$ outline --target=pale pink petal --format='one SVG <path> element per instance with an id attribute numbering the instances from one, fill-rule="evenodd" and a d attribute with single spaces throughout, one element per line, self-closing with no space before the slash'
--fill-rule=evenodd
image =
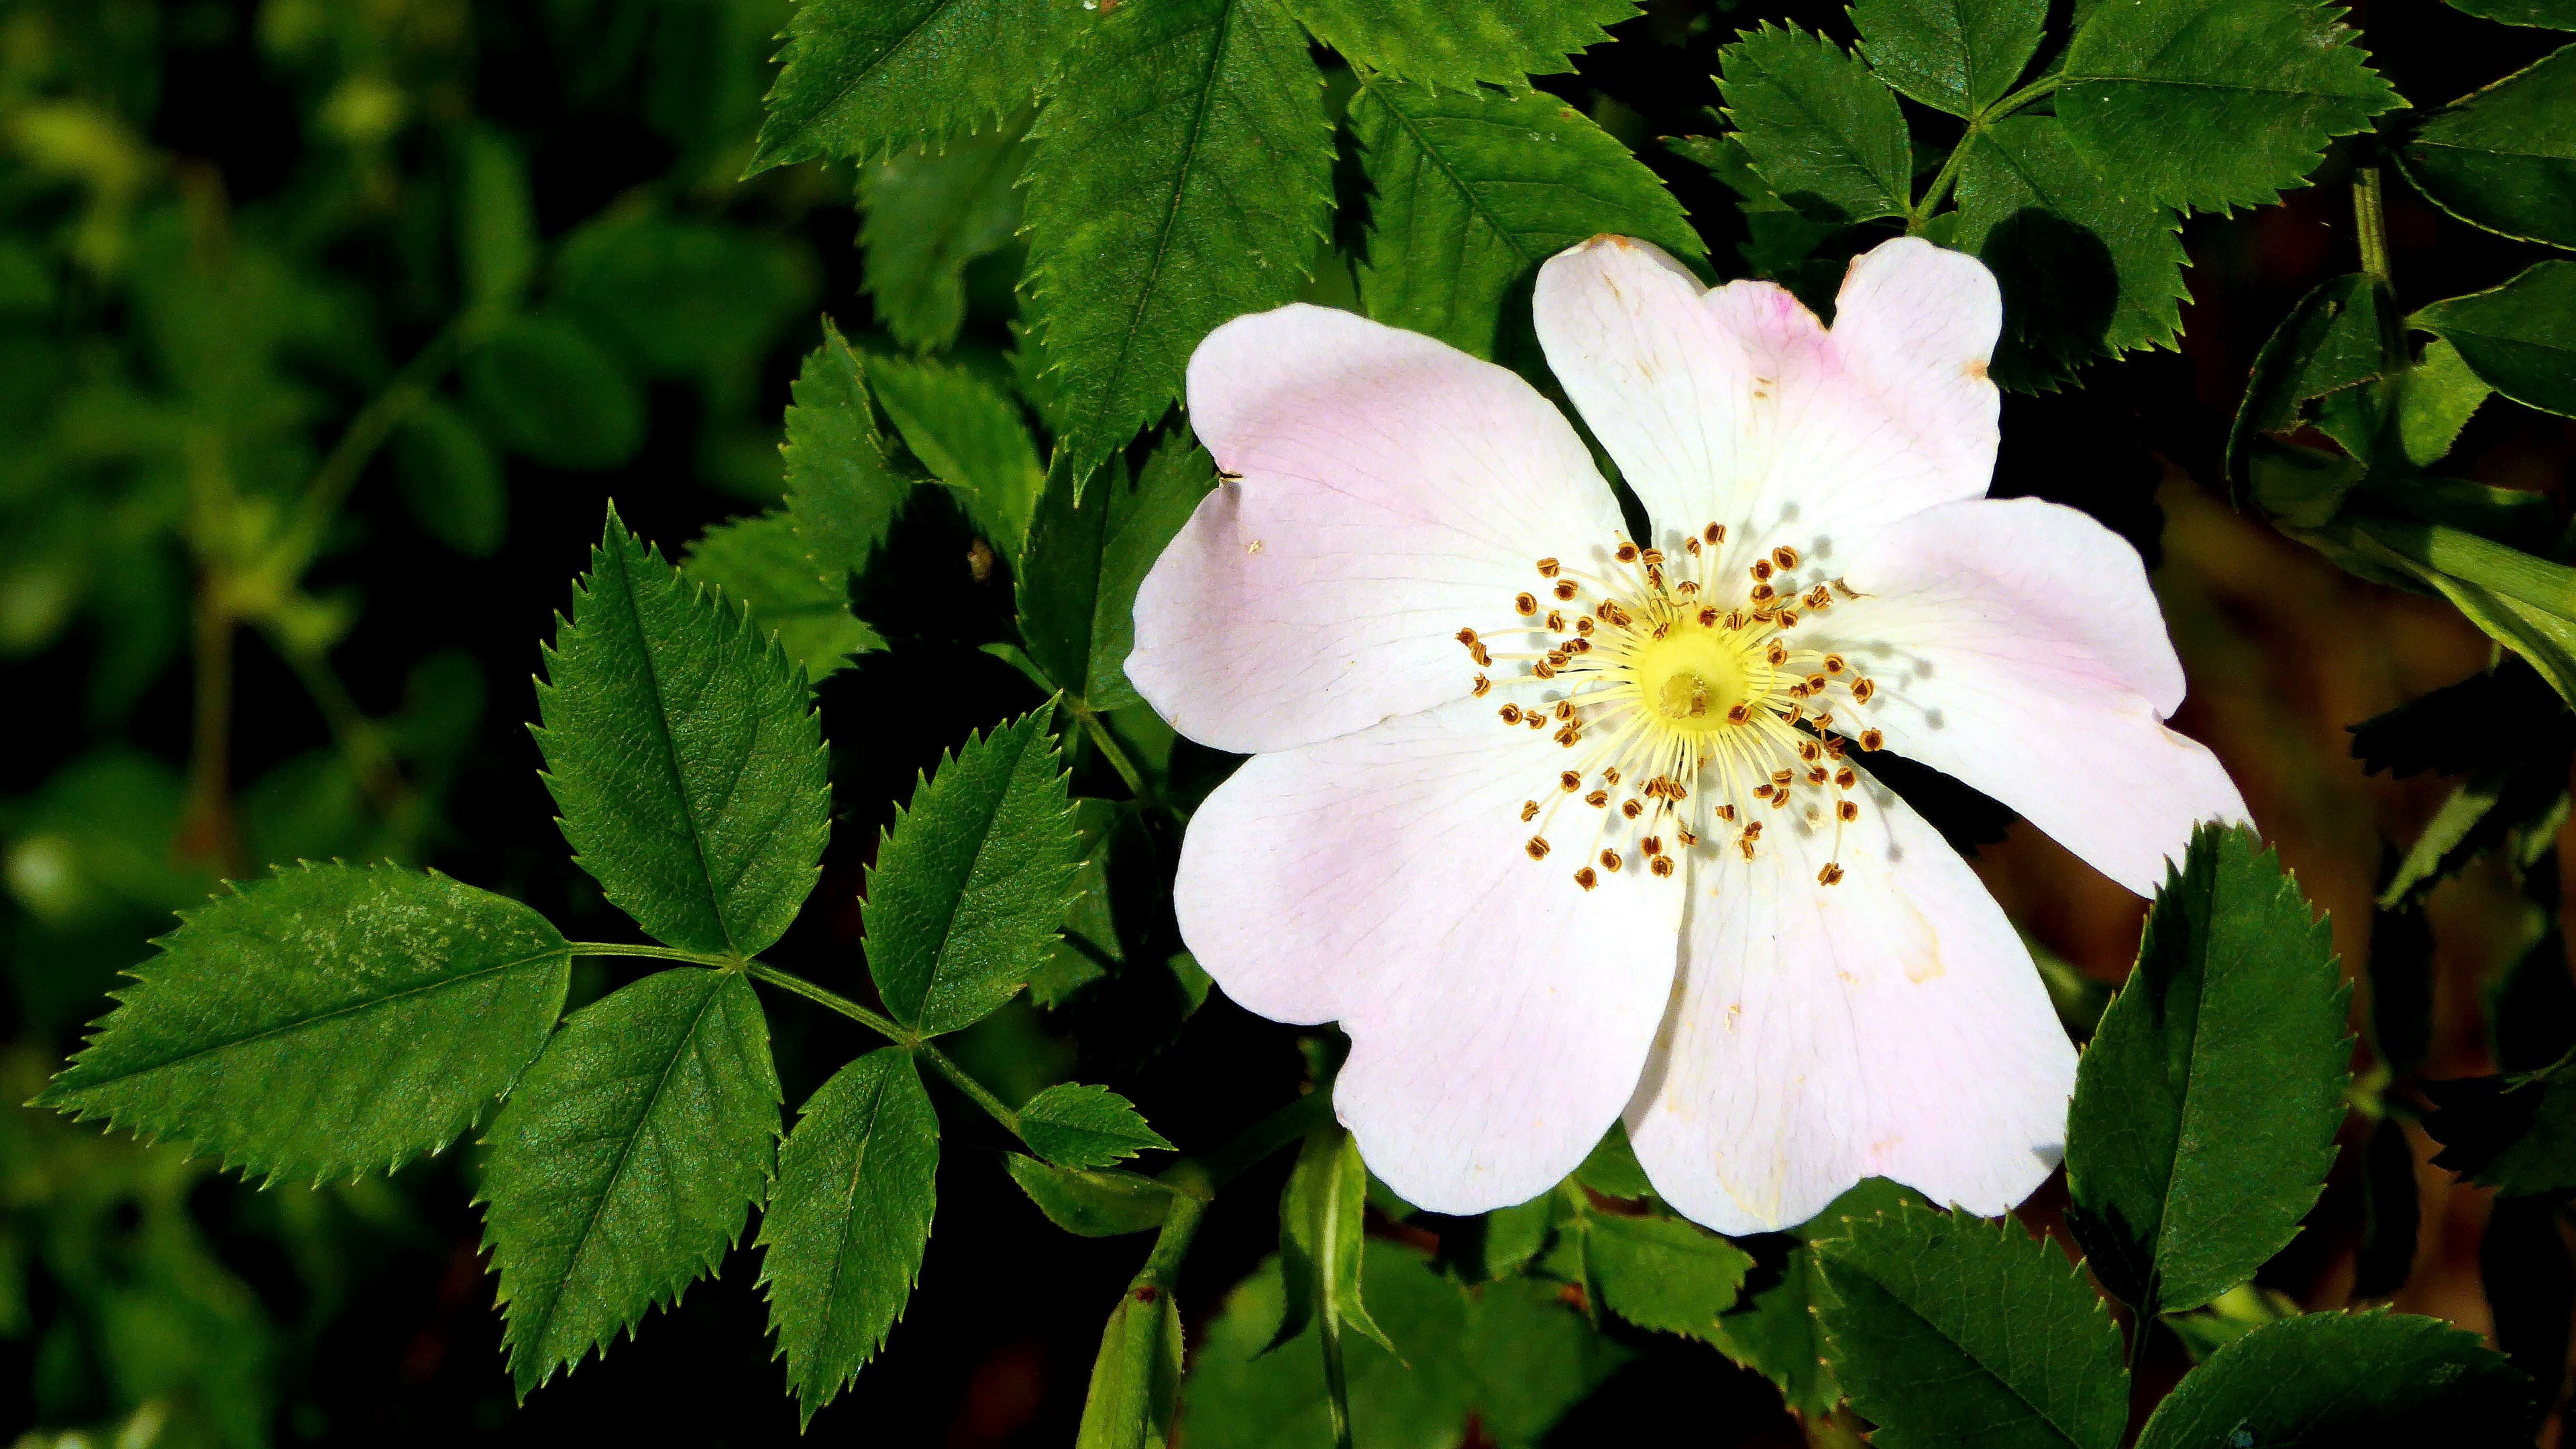
<path id="1" fill-rule="evenodd" d="M 2076 1058 L 2021 941 L 1966 864 L 1910 808 L 1871 781 L 1858 819 L 1847 826 L 1771 814 L 1755 862 L 1727 855 L 1695 862 L 1689 921 L 1668 1019 L 1626 1119 L 1636 1153 L 1659 1194 L 1684 1215 L 1729 1235 L 1779 1229 L 1807 1220 L 1859 1179 L 1883 1175 L 1980 1216 L 2005 1212 L 2035 1189 L 2059 1159 Z M 1838 884 L 1819 885 L 1817 874 L 1830 861 L 1845 871 Z"/>
<path id="2" fill-rule="evenodd" d="M 1569 565 L 1614 546 L 1622 527 L 1615 501 L 1567 420 L 1518 376 L 1434 340 L 1333 310 L 1298 305 L 1237 319 L 1215 330 L 1193 354 L 1187 380 L 1190 421 L 1222 471 L 1235 477 L 1210 494 L 1146 579 L 1136 598 L 1136 645 L 1125 666 L 1138 691 L 1184 735 L 1222 749 L 1253 753 L 1311 743 L 1468 695 L 1479 668 L 1455 636 L 1462 627 L 1493 635 L 1531 624 L 1514 607 L 1524 590 L 1546 597 L 1536 561 L 1559 556 Z"/>
<path id="3" fill-rule="evenodd" d="M 1335 1087 L 1336 1106 L 1371 1168 L 1408 1201 L 1443 1212 L 1472 1213 L 1524 1201 L 1550 1188 L 1585 1157 L 1632 1094 L 1673 978 L 1681 886 L 1629 865 L 1585 891 L 1571 877 L 1590 851 L 1600 817 L 1575 797 L 1556 798 L 1562 752 L 1544 733 L 1503 725 L 1484 704 L 1470 701 L 1398 719 L 1350 736 L 1251 759 L 1192 816 L 1179 865 L 1174 901 L 1183 938 L 1217 983 L 1242 1006 L 1274 1020 L 1341 1023 L 1354 1045 Z M 1552 849 L 1534 861 L 1524 845 L 1544 830 Z M 1524 824 L 1521 811 L 1533 799 L 1555 813 Z"/>
<path id="4" fill-rule="evenodd" d="M 1807 556 L 1826 557 L 1836 541 L 1941 502 L 1982 496 L 1991 480 L 1999 399 L 1984 369 L 2000 325 L 1999 293 L 1982 263 L 1913 238 L 1890 240 L 1850 264 L 1831 331 L 1787 291 L 1767 281 L 1738 281 L 1707 291 L 1660 251 L 1626 238 L 1600 237 L 1552 258 L 1541 270 L 1534 299 L 1535 324 L 1553 372 L 1650 513 L 1662 541 L 1724 524 L 1732 547 L 1761 553 L 1785 543 Z"/>
<path id="5" fill-rule="evenodd" d="M 1865 596 L 1812 616 L 1800 629 L 1819 648 L 1838 648 L 1876 688 L 1867 705 L 1836 707 L 1839 730 L 1880 729 L 1888 748 L 1954 776 L 2008 805 L 2106 875 L 2141 895 L 2151 894 L 2199 821 L 2246 822 L 2242 797 L 2209 750 L 2163 725 L 2184 696 L 2184 678 L 2135 549 L 2086 515 L 2057 504 L 2024 499 L 1973 501 L 1934 508 L 1857 542 L 1835 562 L 1849 588 Z"/>

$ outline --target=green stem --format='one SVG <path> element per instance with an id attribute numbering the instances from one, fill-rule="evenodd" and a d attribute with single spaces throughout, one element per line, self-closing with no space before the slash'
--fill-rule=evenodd
<path id="1" fill-rule="evenodd" d="M 281 543 L 282 577 L 297 577 L 318 551 L 334 517 L 370 461 L 395 430 L 430 396 L 441 378 L 462 353 L 468 334 L 479 331 L 485 318 L 470 311 L 450 321 L 355 415 L 313 476 L 297 504 L 294 520 Z"/>
<path id="2" fill-rule="evenodd" d="M 950 1058 L 926 1041 L 916 1041 L 912 1049 L 963 1094 L 1015 1136 L 1021 1136 L 1019 1116 Z"/>
<path id="3" fill-rule="evenodd" d="M 1980 123 L 2001 118 L 2037 99 L 2053 92 L 2063 84 L 2063 74 L 2059 73 L 2045 76 L 2010 94 L 1973 116 L 1972 123 Z"/>
<path id="4" fill-rule="evenodd" d="M 741 964 L 736 958 L 656 945 L 590 942 L 568 942 L 570 954 L 576 957 L 625 957 L 673 961 L 723 969 L 735 968 Z"/>
<path id="5" fill-rule="evenodd" d="M 1157 803 L 1154 794 L 1137 767 L 1109 732 L 1098 714 L 1087 707 L 1067 701 L 1093 742 L 1140 803 L 1152 805 Z"/>
<path id="6" fill-rule="evenodd" d="M 2384 292 L 2393 286 L 2387 245 L 2381 189 L 2381 173 L 2375 165 L 2356 168 L 2353 181 L 2353 200 L 2361 268 Z"/>
<path id="7" fill-rule="evenodd" d="M 1152 1286 L 1168 1293 L 1176 1288 L 1180 1270 L 1208 1205 L 1205 1199 L 1187 1194 L 1175 1194 L 1167 1216 L 1146 1262 L 1133 1282 L 1134 1286 Z"/>
<path id="8" fill-rule="evenodd" d="M 1928 222 L 1932 212 L 1946 196 L 1974 138 L 1978 126 L 1973 123 L 1949 154 L 1920 201 L 1908 217 L 1908 234 L 1919 234 Z"/>
<path id="9" fill-rule="evenodd" d="M 1327 1410 L 1336 1449 L 1354 1449 L 1348 1403 L 1348 1393 L 1338 1315 L 1330 1311 L 1318 1315 L 1319 1336 L 1327 1388 Z"/>
<path id="10" fill-rule="evenodd" d="M 290 665 L 314 702 L 365 791 L 381 810 L 390 815 L 401 800 L 405 784 L 375 722 L 360 709 L 329 661 L 327 651 L 305 647 L 292 638 L 285 629 L 270 625 L 262 630 L 273 648 Z"/>

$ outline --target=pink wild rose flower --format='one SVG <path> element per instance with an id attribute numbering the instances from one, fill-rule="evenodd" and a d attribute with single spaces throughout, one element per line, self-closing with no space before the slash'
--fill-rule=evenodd
<path id="1" fill-rule="evenodd" d="M 2127 889 L 2148 894 L 2199 820 L 2244 821 L 2243 801 L 2211 752 L 2165 727 L 2185 684 L 2138 554 L 2082 512 L 2038 500 L 1988 500 L 2000 400 L 1985 368 L 2001 322 L 1997 284 L 1980 262 L 1912 238 L 1888 241 L 1850 265 L 1830 330 L 1780 286 L 1743 280 L 1710 291 L 1651 245 L 1605 235 L 1551 259 L 1536 280 L 1534 322 L 1552 371 L 1642 503 L 1652 530 L 1635 538 L 1575 429 L 1519 376 L 1425 337 L 1311 305 L 1237 318 L 1205 339 L 1187 369 L 1188 415 L 1224 476 L 1141 586 L 1129 678 L 1181 734 L 1250 758 L 1191 819 L 1175 885 L 1180 930 L 1210 976 L 1247 1009 L 1287 1023 L 1339 1022 L 1353 1043 L 1335 1101 L 1373 1171 L 1420 1207 L 1466 1214 L 1526 1201 L 1562 1179 L 1621 1117 L 1659 1196 L 1711 1229 L 1741 1234 L 1800 1223 L 1862 1177 L 1885 1176 L 1985 1216 L 2021 1202 L 2058 1160 L 2076 1058 L 2021 940 L 1967 865 L 1867 764 L 1882 747 L 1950 774 L 2002 801 Z"/>

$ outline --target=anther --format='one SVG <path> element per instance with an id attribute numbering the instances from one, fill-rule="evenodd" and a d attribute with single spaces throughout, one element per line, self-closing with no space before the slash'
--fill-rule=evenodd
<path id="1" fill-rule="evenodd" d="M 1594 622 L 1588 617 L 1578 617 L 1574 625 L 1579 636 L 1588 636 L 1594 631 Z M 1588 648 L 1588 644 L 1583 646 Z"/>
<path id="2" fill-rule="evenodd" d="M 1755 585 L 1749 593 L 1749 597 L 1756 602 L 1766 602 L 1776 597 L 1776 592 L 1768 583 Z"/>
<path id="3" fill-rule="evenodd" d="M 1685 828 L 1677 828 L 1677 837 L 1680 845 L 1686 848 L 1696 844 L 1698 837 L 1692 832 Z"/>
<path id="4" fill-rule="evenodd" d="M 1552 632 L 1561 633 L 1567 628 L 1562 611 L 1551 611 L 1547 616 L 1545 623 L 1548 630 Z"/>
<path id="5" fill-rule="evenodd" d="M 1875 692 L 1875 683 L 1867 678 L 1856 678 L 1849 687 L 1855 703 L 1866 703 Z"/>
<path id="6" fill-rule="evenodd" d="M 1685 580 L 1674 587 L 1675 596 L 1686 598 L 1696 597 L 1700 591 L 1700 586 L 1696 580 Z"/>
<path id="7" fill-rule="evenodd" d="M 1811 694 L 1821 694 L 1827 689 L 1829 681 L 1826 675 L 1822 674 L 1808 676 L 1806 683 Z"/>
<path id="8" fill-rule="evenodd" d="M 1669 857 L 1657 856 L 1652 859 L 1649 868 L 1651 873 L 1660 878 L 1669 877 L 1674 874 L 1676 868 L 1673 860 Z"/>
<path id="9" fill-rule="evenodd" d="M 1559 700 L 1555 705 L 1553 711 L 1555 717 L 1562 722 L 1573 719 L 1574 707 L 1571 700 Z"/>
<path id="10" fill-rule="evenodd" d="M 1843 745 L 1839 739 L 1829 739 L 1824 743 L 1828 754 L 1840 759 L 1843 753 Z M 1825 729 L 1832 727 L 1834 717 L 1829 710 L 1818 714 L 1815 718 L 1816 728 Z"/>
<path id="11" fill-rule="evenodd" d="M 1606 870 L 1616 873 L 1621 867 L 1622 860 L 1618 853 L 1613 849 L 1604 848 L 1600 853 L 1599 859 Z"/>
<path id="12" fill-rule="evenodd" d="M 1828 779 L 1828 773 L 1824 767 L 1819 765 L 1810 767 L 1806 774 L 1807 784 L 1819 786 L 1823 785 Z"/>
<path id="13" fill-rule="evenodd" d="M 1875 728 L 1864 730 L 1859 738 L 1860 745 L 1866 751 L 1875 751 L 1881 748 L 1884 742 L 1883 733 Z"/>
<path id="14" fill-rule="evenodd" d="M 1471 628 L 1462 628 L 1455 637 L 1460 644 L 1473 647 L 1478 639 L 1477 632 Z"/>
<path id="15" fill-rule="evenodd" d="M 1844 878 L 1844 869 L 1837 864 L 1829 863 L 1819 872 L 1817 879 L 1820 885 L 1833 885 L 1838 883 Z"/>
<path id="16" fill-rule="evenodd" d="M 1854 801 L 1846 799 L 1840 802 L 1837 807 L 1837 812 L 1839 819 L 1845 822 L 1855 821 L 1859 815 L 1859 805 Z"/>
<path id="17" fill-rule="evenodd" d="M 1803 700 L 1809 696 L 1811 690 L 1802 682 L 1797 684 L 1793 684 L 1787 692 L 1791 698 Z"/>
<path id="18" fill-rule="evenodd" d="M 1782 608 L 1778 613 L 1777 617 L 1778 627 L 1785 630 L 1795 627 L 1799 621 L 1800 615 L 1793 609 Z"/>
<path id="19" fill-rule="evenodd" d="M 1580 737 L 1579 725 L 1568 724 L 1558 730 L 1553 737 L 1561 746 L 1571 748 Z M 1573 789 L 1573 785 L 1569 784 L 1566 788 Z"/>
<path id="20" fill-rule="evenodd" d="M 1603 808 L 1607 806 L 1609 799 L 1608 793 L 1603 790 L 1595 790 L 1584 796 L 1585 803 L 1596 808 Z"/>
<path id="21" fill-rule="evenodd" d="M 1772 565 L 1767 559 L 1757 559 L 1750 567 L 1751 576 L 1758 582 L 1767 580 L 1772 577 L 1774 570 Z"/>
<path id="22" fill-rule="evenodd" d="M 1520 818 L 1525 824 L 1538 814 L 1540 807 L 1534 799 L 1525 802 Z"/>
<path id="23" fill-rule="evenodd" d="M 1799 753 L 1802 759 L 1811 763 L 1819 759 L 1822 753 L 1821 745 L 1813 739 L 1801 741 L 1799 748 Z"/>
<path id="24" fill-rule="evenodd" d="M 1581 778 L 1577 772 L 1568 770 L 1561 773 L 1559 781 L 1562 790 L 1568 793 L 1572 793 L 1580 788 Z"/>
<path id="25" fill-rule="evenodd" d="M 1553 587 L 1553 596 L 1560 601 L 1568 601 L 1573 599 L 1578 591 L 1578 587 L 1574 581 L 1567 579 L 1560 579 Z"/>
<path id="26" fill-rule="evenodd" d="M 1543 713 L 1534 709 L 1525 714 L 1525 723 L 1534 730 L 1541 730 L 1545 728 L 1546 720 Z"/>
<path id="27" fill-rule="evenodd" d="M 1746 617 L 1742 611 L 1729 611 L 1725 621 L 1725 627 L 1731 631 L 1740 631 L 1745 627 Z"/>
<path id="28" fill-rule="evenodd" d="M 1772 552 L 1771 558 L 1782 570 L 1793 569 L 1798 565 L 1799 556 L 1793 548 L 1786 545 L 1776 547 Z"/>
<path id="29" fill-rule="evenodd" d="M 1551 578 L 1557 577 L 1560 571 L 1559 560 L 1551 556 L 1537 561 L 1537 571 L 1542 577 Z"/>
<path id="30" fill-rule="evenodd" d="M 1703 628 L 1714 627 L 1720 618 L 1720 611 L 1712 607 L 1700 609 L 1697 617 L 1699 623 Z"/>
<path id="31" fill-rule="evenodd" d="M 1614 555 L 1618 562 L 1625 563 L 1635 562 L 1639 557 L 1639 550 L 1635 544 L 1627 542 L 1621 542 L 1616 549 Z"/>
<path id="32" fill-rule="evenodd" d="M 1515 596 L 1515 610 L 1524 617 L 1533 616 L 1537 613 L 1537 600 L 1531 593 L 1524 591 Z"/>
<path id="33" fill-rule="evenodd" d="M 1641 852 L 1648 856 L 1656 856 L 1662 853 L 1662 842 L 1659 836 L 1646 836 L 1640 843 Z"/>
<path id="34" fill-rule="evenodd" d="M 1730 803 L 1715 807 L 1714 813 L 1719 820 L 1731 823 L 1736 817 L 1736 810 L 1734 805 Z M 1685 832 L 1685 844 L 1692 843 Z"/>
<path id="35" fill-rule="evenodd" d="M 1605 769 L 1602 773 L 1604 779 L 1609 785 L 1616 786 L 1621 782 L 1621 772 L 1615 767 Z"/>
<path id="36" fill-rule="evenodd" d="M 1766 654 L 1766 661 L 1775 668 L 1785 665 L 1788 655 L 1788 651 L 1785 645 L 1775 640 L 1770 645 Z"/>
<path id="37" fill-rule="evenodd" d="M 1664 556 L 1661 551 L 1653 548 L 1645 548 L 1640 555 L 1640 560 L 1650 568 L 1661 564 L 1664 560 Z"/>
<path id="38" fill-rule="evenodd" d="M 1491 687 L 1491 682 L 1488 677 L 1480 673 L 1475 677 L 1472 689 L 1473 696 L 1480 698 L 1486 695 Z"/>
<path id="39" fill-rule="evenodd" d="M 1623 803 L 1621 808 L 1624 816 L 1631 820 L 1637 819 L 1643 812 L 1643 805 L 1636 799 L 1632 798 Z"/>
<path id="40" fill-rule="evenodd" d="M 1707 525 L 1703 533 L 1706 542 L 1713 545 L 1723 542 L 1726 536 L 1726 530 L 1723 525 L 1713 522 Z"/>
<path id="41" fill-rule="evenodd" d="M 1543 658 L 1534 663 L 1532 670 L 1535 677 L 1542 679 L 1553 678 L 1556 671 L 1549 659 Z"/>
<path id="42" fill-rule="evenodd" d="M 1830 607 L 1831 597 L 1829 589 L 1821 584 L 1810 589 L 1804 598 L 1805 606 L 1811 610 L 1821 611 Z"/>
<path id="43" fill-rule="evenodd" d="M 1525 849 L 1532 860 L 1543 860 L 1550 851 L 1549 843 L 1542 837 L 1533 836 L 1526 844 Z"/>
<path id="44" fill-rule="evenodd" d="M 1492 664 L 1492 657 L 1489 649 L 1481 641 L 1470 645 L 1471 656 L 1480 667 L 1490 668 Z"/>
<path id="45" fill-rule="evenodd" d="M 1563 652 L 1571 654 L 1578 654 L 1590 652 L 1592 646 L 1588 639 L 1579 636 L 1565 642 L 1562 648 Z"/>
<path id="46" fill-rule="evenodd" d="M 1794 727 L 1800 722 L 1804 715 L 1804 707 L 1802 703 L 1792 702 L 1783 718 L 1783 722 Z"/>
<path id="47" fill-rule="evenodd" d="M 1795 777 L 1792 771 L 1784 768 L 1772 771 L 1771 779 L 1774 784 L 1787 787 Z"/>
<path id="48" fill-rule="evenodd" d="M 1522 717 L 1522 710 L 1515 704 L 1507 703 L 1501 706 L 1498 713 L 1503 722 L 1509 725 L 1517 725 Z"/>
<path id="49" fill-rule="evenodd" d="M 1754 860 L 1758 854 L 1755 840 L 1748 835 L 1737 842 L 1744 859 L 1748 861 Z"/>
<path id="50" fill-rule="evenodd" d="M 1767 782 L 1756 786 L 1753 792 L 1756 798 L 1767 799 L 1773 795 L 1774 787 Z"/>
<path id="51" fill-rule="evenodd" d="M 1701 542 L 1697 537 L 1685 539 L 1685 550 L 1694 557 L 1700 556 L 1702 552 Z"/>
<path id="52" fill-rule="evenodd" d="M 1749 823 L 1744 830 L 1744 837 L 1750 839 L 1757 838 L 1761 835 L 1763 828 L 1763 823 L 1757 820 Z"/>
<path id="53" fill-rule="evenodd" d="M 1574 874 L 1574 880 L 1582 888 L 1587 891 L 1594 889 L 1597 884 L 1597 876 L 1591 867 L 1587 866 L 1577 870 Z"/>
<path id="54" fill-rule="evenodd" d="M 1843 657 L 1838 654 L 1828 654 L 1822 662 L 1822 666 L 1825 672 L 1830 675 L 1839 675 L 1847 668 L 1847 664 Z"/>
<path id="55" fill-rule="evenodd" d="M 1849 790 L 1856 784 L 1857 778 L 1856 772 L 1847 765 L 1838 769 L 1834 775 L 1834 783 L 1839 789 Z"/>
<path id="56" fill-rule="evenodd" d="M 1747 705 L 1740 702 L 1731 706 L 1727 712 L 1726 718 L 1730 724 L 1739 725 L 1748 724 L 1750 717 L 1750 711 Z"/>

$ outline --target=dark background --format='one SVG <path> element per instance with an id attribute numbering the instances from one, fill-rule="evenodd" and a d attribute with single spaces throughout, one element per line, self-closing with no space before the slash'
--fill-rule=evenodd
<path id="1" fill-rule="evenodd" d="M 174 909 L 270 858 L 395 855 L 531 901 L 576 938 L 632 938 L 561 845 L 527 734 L 531 673 L 611 498 L 637 532 L 675 553 L 708 525 L 776 501 L 778 415 L 819 309 L 872 348 L 849 166 L 795 168 L 739 184 L 785 5 L 771 0 L 0 1 L 0 635 L 11 746 L 0 758 L 0 833 L 7 841 L 0 1086 L 27 1097 Z M 254 1188 L 195 1162 L 13 1108 L 0 1125 L 0 1429 L 96 1427 L 158 1413 L 170 1443 L 785 1442 L 798 1427 L 767 1340 L 748 1251 L 612 1351 L 514 1408 L 478 1241 L 470 1144 L 382 1183 Z M 2096 365 L 2064 392 L 2007 398 L 1998 490 L 2072 502 L 2133 538 L 2153 561 L 2194 690 L 2180 725 L 2216 747 L 2357 964 L 2382 840 L 2410 840 L 2444 787 L 2368 778 L 2344 755 L 2342 726 L 2483 666 L 2485 643 L 2443 608 L 2360 584 L 2225 506 L 2215 457 L 2255 348 L 2301 291 L 2355 266 L 2344 147 L 2286 205 L 2192 222 L 2184 349 Z M 523 157 L 538 230 L 548 244 L 637 218 L 685 221 L 769 280 L 716 317 L 631 302 L 681 368 L 613 353 L 647 426 L 611 465 L 571 471 L 508 455 L 495 503 L 394 441 L 363 472 L 299 591 L 345 621 L 320 633 L 331 684 L 251 623 L 235 636 L 220 780 L 205 760 L 191 624 L 227 519 L 295 496 L 352 418 L 459 312 L 460 149 L 468 133 L 500 138 Z M 887 1351 L 811 1429 L 816 1439 L 964 1445 L 1069 1442 L 1101 1322 L 1144 1245 L 1056 1234 L 1002 1177 L 998 1135 L 976 1113 L 945 1111 L 941 1208 L 920 1286 Z M 777 960 L 831 986 L 858 991 L 857 875 L 896 797 L 964 733 L 1039 702 L 1025 681 L 971 649 L 1008 613 L 1003 581 L 978 585 L 930 519 L 902 592 L 943 625 L 835 676 L 821 690 L 840 818 L 821 888 Z M 1743 230 L 1729 197 L 1651 138 L 1713 131 L 1715 49 L 1757 18 L 1793 18 L 1847 40 L 1839 6 L 1657 5 L 1550 87 L 1644 151 L 1727 259 Z M 1180 1145 L 1203 1150 L 1290 1096 L 1304 1069 L 1295 1037 L 1214 999 L 1159 1053 L 1093 1040 L 1091 1063 Z M 1563 1443 L 1666 1438 L 1677 1421 L 1713 1443 L 1798 1443 L 1768 1387 L 1701 1348 L 1633 1333 L 1643 1356 L 1558 1430 Z M 2018 921 L 2091 975 L 2119 979 L 2143 908 L 2016 825 L 1978 863 Z M 2420 106 L 2447 100 L 2546 53 L 2550 37 L 2472 20 L 2426 0 L 2357 13 L 2376 63 Z M 2478 983 L 2522 941 L 2522 897 L 2499 874 L 2474 872 L 2436 896 L 2443 1006 L 2433 1076 L 2486 1069 Z M 2503 281 L 2530 251 L 2448 222 L 2392 181 L 2388 212 L 2397 289 L 2408 306 Z M 2489 1326 L 2476 1263 L 2485 1196 L 2424 1167 L 2424 1242 L 2399 1306 Z M 2481 481 L 2557 494 L 2576 441 L 2567 424 L 2495 401 L 2473 421 L 2454 464 Z M 1277 1163 L 1219 1204 L 1191 1262 L 1183 1309 L 1197 1319 L 1269 1249 Z M 2265 1281 L 2311 1307 L 2344 1302 L 2362 1223 L 2348 1162 L 2301 1241 Z M 959 1046 L 987 1079 L 1030 1087 L 1073 1067 L 1067 1024 L 1018 1007 Z M 869 1041 L 833 1018 L 775 1001 L 770 1016 L 791 1104 Z M 978 266 L 966 354 L 1006 351 L 1016 253 Z M 331 720 L 338 692 L 380 735 L 392 765 L 374 773 Z M 440 371 L 434 386 L 503 455 L 468 385 Z M 506 520 L 458 546 L 453 511 L 477 506 Z M 584 304 L 546 271 L 533 305 L 578 311 Z M 623 979 L 586 962 L 577 1001 Z M 207 467 L 229 473 L 229 502 L 208 504 Z M 1950 139 L 1909 103 L 1921 141 Z"/>

